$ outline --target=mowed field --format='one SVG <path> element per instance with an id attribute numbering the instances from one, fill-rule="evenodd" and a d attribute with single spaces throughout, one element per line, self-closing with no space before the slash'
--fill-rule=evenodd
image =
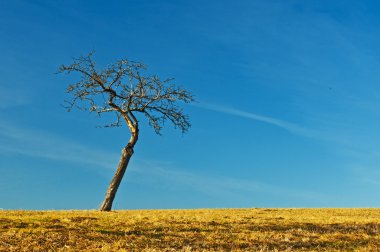
<path id="1" fill-rule="evenodd" d="M 103 212 L 89 211 L 0 211 L 0 251 L 380 251 L 380 209 L 213 209 L 203 210 L 139 210 Z"/>

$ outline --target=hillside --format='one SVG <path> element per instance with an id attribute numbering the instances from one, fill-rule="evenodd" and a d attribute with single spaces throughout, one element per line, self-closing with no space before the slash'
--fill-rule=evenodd
<path id="1" fill-rule="evenodd" d="M 115 211 L 107 213 L 92 211 L 0 211 L 0 251 L 128 251 L 287 251 L 375 251 L 380 250 L 380 210 L 376 209 L 215 209 L 199 210 L 143 210 Z"/>

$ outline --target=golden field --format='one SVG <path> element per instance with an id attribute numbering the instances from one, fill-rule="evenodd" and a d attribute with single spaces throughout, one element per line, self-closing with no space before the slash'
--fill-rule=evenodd
<path id="1" fill-rule="evenodd" d="M 201 209 L 199 210 L 137 210 L 102 212 L 94 211 L 0 211 L 0 251 L 380 251 L 380 209 L 374 209 Z"/>

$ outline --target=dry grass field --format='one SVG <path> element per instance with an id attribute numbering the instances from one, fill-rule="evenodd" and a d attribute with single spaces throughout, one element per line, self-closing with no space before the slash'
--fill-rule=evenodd
<path id="1" fill-rule="evenodd" d="M 145 210 L 115 211 L 106 213 L 94 211 L 0 211 L 0 251 L 380 251 L 380 210 L 376 209 L 224 209 L 206 210 Z"/>

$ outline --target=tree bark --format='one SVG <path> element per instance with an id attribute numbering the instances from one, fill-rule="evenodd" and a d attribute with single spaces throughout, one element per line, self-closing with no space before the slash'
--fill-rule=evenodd
<path id="1" fill-rule="evenodd" d="M 105 198 L 99 210 L 102 211 L 110 211 L 112 207 L 113 201 L 115 197 L 116 193 L 121 182 L 128 165 L 130 159 L 133 154 L 133 149 L 134 145 L 130 143 L 128 143 L 128 145 L 122 150 L 122 154 L 119 162 L 118 167 L 112 180 L 110 183 L 106 193 Z"/>

